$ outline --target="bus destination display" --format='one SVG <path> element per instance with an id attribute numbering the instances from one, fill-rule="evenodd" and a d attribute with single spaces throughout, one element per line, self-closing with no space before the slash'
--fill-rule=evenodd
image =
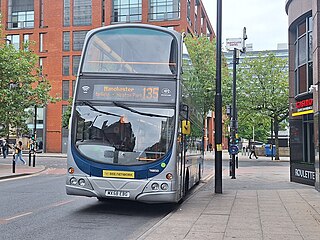
<path id="1" fill-rule="evenodd" d="M 94 85 L 93 96 L 93 100 L 99 100 L 122 101 L 132 101 L 153 102 L 159 102 L 159 86 L 150 86 L 128 85 L 107 85 Z"/>

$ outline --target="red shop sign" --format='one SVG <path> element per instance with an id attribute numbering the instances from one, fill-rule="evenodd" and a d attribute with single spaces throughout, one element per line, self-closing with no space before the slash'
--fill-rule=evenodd
<path id="1" fill-rule="evenodd" d="M 297 102 L 296 103 L 296 108 L 299 109 L 306 107 L 312 106 L 313 104 L 313 99 L 308 99 L 304 100 L 301 101 Z"/>

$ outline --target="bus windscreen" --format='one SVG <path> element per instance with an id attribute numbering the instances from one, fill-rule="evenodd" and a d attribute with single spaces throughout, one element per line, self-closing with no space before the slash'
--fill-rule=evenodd
<path id="1" fill-rule="evenodd" d="M 89 38 L 81 72 L 92 73 L 115 73 L 138 74 L 168 74 L 172 75 L 177 73 L 177 62 L 178 56 L 177 52 L 178 45 L 174 37 L 168 33 L 151 29 L 147 29 L 135 27 L 125 27 L 127 28 L 122 28 L 103 30 L 98 32 Z"/>

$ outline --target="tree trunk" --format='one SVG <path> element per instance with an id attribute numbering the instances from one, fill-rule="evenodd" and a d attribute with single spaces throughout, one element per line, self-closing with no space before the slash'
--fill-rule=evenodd
<path id="1" fill-rule="evenodd" d="M 278 134 L 279 130 L 279 125 L 278 118 L 276 117 L 274 117 L 274 125 L 275 141 L 275 145 L 276 151 L 275 160 L 280 160 L 279 155 L 279 132 Z"/>

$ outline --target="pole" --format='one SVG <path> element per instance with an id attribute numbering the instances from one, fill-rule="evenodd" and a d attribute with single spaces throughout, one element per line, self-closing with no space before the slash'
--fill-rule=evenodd
<path id="1" fill-rule="evenodd" d="M 271 154 L 271 160 L 273 160 L 273 120 L 271 117 L 271 148 L 270 146 Z"/>
<path id="2" fill-rule="evenodd" d="M 15 155 L 13 155 L 12 164 L 12 173 L 15 173 L 16 162 L 15 159 Z"/>
<path id="3" fill-rule="evenodd" d="M 36 155 L 35 151 L 33 154 L 33 167 L 35 167 Z"/>
<path id="4" fill-rule="evenodd" d="M 232 94 L 232 119 L 231 124 L 232 122 L 231 131 L 231 144 L 234 145 L 236 144 L 235 137 L 236 139 L 236 132 L 237 118 L 236 113 L 237 115 L 236 104 L 236 73 L 237 55 L 237 50 L 238 49 L 234 48 L 233 53 L 233 75 Z M 231 175 L 231 179 L 236 179 L 235 174 L 235 154 L 232 154 Z"/>
<path id="5" fill-rule="evenodd" d="M 221 82 L 221 53 L 222 43 L 221 39 L 222 31 L 222 0 L 217 0 L 217 20 L 216 51 L 216 84 L 215 107 L 215 163 L 215 193 L 222 193 L 222 105 Z"/>
<path id="6" fill-rule="evenodd" d="M 35 109 L 34 118 L 34 128 L 33 132 L 34 136 L 34 150 L 37 150 L 35 149 L 36 145 L 36 136 L 37 122 L 37 107 L 35 104 L 34 111 Z"/>
<path id="7" fill-rule="evenodd" d="M 255 140 L 255 130 L 253 125 L 253 143 Z"/>

